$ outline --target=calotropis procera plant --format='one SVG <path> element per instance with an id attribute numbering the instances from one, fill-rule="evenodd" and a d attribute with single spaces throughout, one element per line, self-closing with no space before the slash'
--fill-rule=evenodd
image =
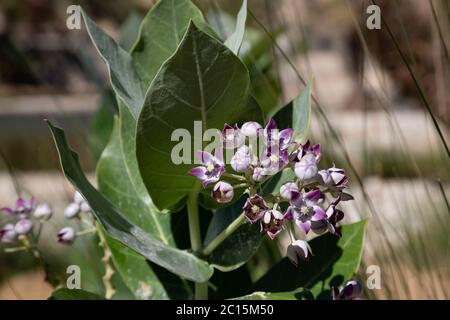
<path id="1" fill-rule="evenodd" d="M 137 299 L 194 298 L 198 299 L 243 297 L 247 299 L 276 298 L 295 299 L 300 291 L 309 291 L 314 296 L 332 298 L 332 287 L 339 287 L 357 272 L 361 254 L 365 221 L 338 227 L 343 215 L 339 203 L 352 198 L 345 190 L 349 181 L 344 170 L 335 167 L 319 169 L 320 147 L 307 141 L 311 103 L 311 83 L 292 102 L 281 108 L 261 102 L 254 94 L 244 50 L 239 50 L 245 38 L 247 1 L 243 1 L 234 30 L 225 40 L 206 22 L 201 11 L 189 0 L 160 0 L 142 21 L 138 38 L 130 51 L 125 51 L 83 12 L 86 29 L 99 53 L 106 63 L 119 108 L 109 142 L 97 164 L 98 191 L 87 180 L 74 153 L 66 142 L 64 132 L 49 122 L 65 175 L 89 205 L 97 222 L 98 229 L 110 251 L 114 269 Z M 292 238 L 284 259 L 274 265 L 258 281 L 252 281 L 251 273 L 256 266 L 254 262 L 265 236 L 276 242 L 284 229 Z M 306 243 L 305 234 L 322 235 Z M 76 296 L 77 292 L 65 292 L 64 297 Z M 209 135 L 210 128 L 222 134 Z M 233 287 L 221 288 L 228 283 L 234 283 Z M 189 243 L 184 240 L 187 232 Z"/>

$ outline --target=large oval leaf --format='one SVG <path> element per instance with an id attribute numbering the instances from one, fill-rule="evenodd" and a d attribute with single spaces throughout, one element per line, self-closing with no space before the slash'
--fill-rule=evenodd
<path id="1" fill-rule="evenodd" d="M 58 150 L 62 168 L 67 178 L 89 203 L 95 216 L 111 237 L 119 241 L 151 261 L 176 274 L 187 279 L 198 282 L 205 282 L 210 278 L 213 272 L 213 268 L 204 261 L 187 252 L 176 249 L 168 246 L 133 223 L 121 213 L 119 209 L 115 206 L 93 187 L 86 178 L 80 166 L 77 154 L 71 150 L 67 143 L 63 130 L 59 129 L 48 122 L 50 128 Z"/>
<path id="2" fill-rule="evenodd" d="M 173 212 L 181 208 L 183 204 L 182 200 L 191 192 L 196 180 L 186 172 L 193 166 L 184 164 L 178 165 L 174 164 L 171 158 L 171 151 L 178 142 L 171 141 L 172 132 L 177 129 L 187 129 L 193 138 L 194 121 L 202 121 L 202 129 L 213 128 L 222 129 L 225 122 L 231 123 L 240 122 L 244 114 L 248 116 L 247 102 L 249 98 L 249 76 L 246 68 L 239 59 L 231 51 L 218 41 L 201 31 L 192 22 L 175 54 L 164 64 L 153 81 L 146 97 L 143 109 L 139 117 L 136 144 L 136 150 L 140 171 L 145 184 L 154 202 L 159 209 L 171 208 Z M 253 110 L 253 118 L 257 117 L 258 110 Z"/>
<path id="3" fill-rule="evenodd" d="M 352 224 L 342 226 L 342 237 L 338 238 L 328 233 L 312 240 L 310 244 L 314 254 L 308 262 L 302 262 L 297 269 L 286 257 L 269 270 L 253 287 L 252 291 L 282 292 L 295 290 L 300 287 L 310 289 L 314 296 L 319 297 L 331 297 L 331 286 L 341 286 L 345 280 L 349 280 L 357 271 L 359 267 L 362 253 L 365 226 L 367 222 L 365 220 Z"/>

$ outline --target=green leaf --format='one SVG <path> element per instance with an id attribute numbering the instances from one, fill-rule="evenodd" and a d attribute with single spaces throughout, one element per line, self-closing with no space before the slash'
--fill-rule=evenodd
<path id="1" fill-rule="evenodd" d="M 128 15 L 126 19 L 122 25 L 121 24 L 119 43 L 122 48 L 126 50 L 130 50 L 136 41 L 138 37 L 142 18 L 141 14 L 139 12 L 132 10 Z"/>
<path id="2" fill-rule="evenodd" d="M 108 145 L 102 155 L 97 167 L 97 180 L 100 191 L 132 222 L 140 227 L 166 244 L 173 245 L 170 227 L 170 216 L 159 213 L 152 203 L 148 194 L 138 192 L 130 177 L 131 175 L 127 169 L 121 144 L 120 129 L 120 120 L 116 117 L 113 131 Z M 144 299 L 152 298 L 161 299 L 167 298 L 166 292 L 144 257 L 140 256 L 124 245 L 106 236 L 107 244 L 111 251 L 115 266 L 126 284 L 137 298 Z"/>
<path id="3" fill-rule="evenodd" d="M 259 224 L 252 224 L 245 222 L 234 232 L 219 245 L 210 255 L 208 261 L 216 268 L 224 272 L 231 271 L 237 269 L 247 261 L 255 254 L 262 242 L 263 237 L 261 233 Z"/>
<path id="4" fill-rule="evenodd" d="M 65 138 L 64 131 L 47 122 L 50 128 L 58 150 L 62 168 L 67 178 L 83 196 L 89 204 L 92 209 L 95 216 L 111 237 L 119 241 L 140 254 L 149 260 L 184 278 L 198 282 L 203 282 L 209 279 L 213 272 L 213 268 L 204 261 L 187 252 L 176 249 L 166 245 L 153 236 L 148 234 L 144 230 L 133 223 L 127 218 L 108 200 L 89 183 L 81 169 L 78 159 L 78 155 L 70 149 Z"/>
<path id="5" fill-rule="evenodd" d="M 105 298 L 98 295 L 97 294 L 82 290 L 78 289 L 73 289 L 61 288 L 54 291 L 53 291 L 51 297 L 50 295 L 49 300 L 105 300 Z"/>
<path id="6" fill-rule="evenodd" d="M 314 299 L 314 297 L 309 290 L 301 289 L 300 288 L 289 292 L 266 292 L 260 291 L 251 293 L 251 294 L 236 298 L 230 300 L 310 300 Z"/>
<path id="7" fill-rule="evenodd" d="M 361 258 L 366 220 L 352 224 L 342 226 L 342 237 L 338 238 L 328 233 L 309 241 L 314 254 L 309 261 L 301 263 L 297 269 L 286 257 L 274 266 L 259 280 L 253 286 L 252 291 L 259 291 L 282 292 L 295 290 L 300 287 L 310 289 L 314 296 L 319 297 L 331 297 L 331 286 L 341 286 L 345 280 L 349 280 L 358 270 Z"/>
<path id="8" fill-rule="evenodd" d="M 175 165 L 171 158 L 172 149 L 179 142 L 171 141 L 172 132 L 176 129 L 186 129 L 193 136 L 194 121 L 202 121 L 203 129 L 213 128 L 222 129 L 225 122 L 235 123 L 247 120 L 243 118 L 251 115 L 253 119 L 260 115 L 260 110 L 249 111 L 247 104 L 249 97 L 249 78 L 247 69 L 237 57 L 222 44 L 200 30 L 192 23 L 189 27 L 175 54 L 164 63 L 150 87 L 138 123 L 136 150 L 140 171 L 144 182 L 156 206 L 160 209 L 178 210 L 183 206 L 185 199 L 197 180 L 187 173 L 192 165 L 183 164 Z M 201 145 L 201 141 L 196 141 Z"/>
<path id="9" fill-rule="evenodd" d="M 97 50 L 107 65 L 112 86 L 116 93 L 126 104 L 135 118 L 139 115 L 144 99 L 146 88 L 142 84 L 134 68 L 131 55 L 121 47 L 109 36 L 92 21 L 86 13 L 82 9 L 82 14 L 84 18 L 86 28 L 91 39 Z"/>
<path id="10" fill-rule="evenodd" d="M 247 0 L 243 0 L 242 5 L 239 11 L 236 22 L 236 27 L 234 33 L 225 41 L 225 45 L 236 55 L 238 55 L 244 38 L 246 21 L 247 17 Z"/>
<path id="11" fill-rule="evenodd" d="M 139 38 L 132 50 L 133 64 L 137 72 L 139 77 L 144 83 L 144 87 L 148 88 L 164 61 L 165 61 L 175 52 L 187 29 L 190 21 L 194 21 L 201 29 L 206 29 L 202 12 L 193 4 L 191 0 L 163 0 L 155 4 L 144 19 L 140 31 Z"/>
<path id="12" fill-rule="evenodd" d="M 274 117 L 277 123 L 279 128 L 283 128 L 290 127 L 294 129 L 294 137 L 301 142 L 306 142 L 309 132 L 310 123 L 311 117 L 311 98 L 312 82 L 309 82 L 307 85 L 299 95 L 287 105 L 278 111 Z"/>
<path id="13" fill-rule="evenodd" d="M 254 255 L 261 244 L 262 240 L 262 236 L 260 231 L 259 224 L 251 225 L 245 222 L 212 252 L 208 260 L 218 269 L 225 272 L 234 270 L 238 268 Z M 224 208 L 217 209 L 209 225 L 204 242 L 206 246 L 229 225 L 237 218 L 241 215 L 243 206 L 246 200 L 247 196 L 243 196 L 234 204 Z"/>

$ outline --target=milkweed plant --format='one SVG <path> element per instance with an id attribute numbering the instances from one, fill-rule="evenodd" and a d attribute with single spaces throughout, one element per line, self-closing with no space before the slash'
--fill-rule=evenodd
<path id="1" fill-rule="evenodd" d="M 70 149 L 62 129 L 47 121 L 58 151 L 63 172 L 76 190 L 72 201 L 62 214 L 65 219 L 81 219 L 87 228 L 76 230 L 68 225 L 53 236 L 60 245 L 72 245 L 82 235 L 94 232 L 103 240 L 103 248 L 111 257 L 112 269 L 122 280 L 136 299 L 184 299 L 233 298 L 256 299 L 294 299 L 305 298 L 358 299 L 363 289 L 354 279 L 359 267 L 363 243 L 365 221 L 340 226 L 344 214 L 339 205 L 354 198 L 348 193 L 349 177 L 343 168 L 320 166 L 323 149 L 307 139 L 311 112 L 311 81 L 287 106 L 269 105 L 255 93 L 249 71 L 255 62 L 248 58 L 251 53 L 246 38 L 247 0 L 243 1 L 234 29 L 227 37 L 206 22 L 201 11 L 190 0 L 160 0 L 142 20 L 138 37 L 133 47 L 127 52 L 100 28 L 82 11 L 86 29 L 95 47 L 107 65 L 118 108 L 109 140 L 97 164 L 95 188 L 84 175 L 75 152 Z M 37 244 L 43 225 L 55 214 L 48 204 L 19 198 L 14 206 L 1 209 L 8 222 L 0 229 L 0 240 L 5 253 L 28 250 L 41 259 Z M 282 237 L 290 239 L 282 258 L 256 279 L 250 275 L 258 265 L 259 248 L 267 241 L 278 241 Z M 65 289 L 62 284 L 52 296 L 78 299 L 85 294 L 96 294 L 100 298 L 113 298 L 116 289 L 105 283 L 106 292 L 94 293 Z M 218 277 L 239 285 L 233 286 L 232 293 L 222 293 Z M 186 228 L 173 228 L 174 215 L 185 217 Z M 187 234 L 188 244 L 180 245 L 180 233 Z"/>

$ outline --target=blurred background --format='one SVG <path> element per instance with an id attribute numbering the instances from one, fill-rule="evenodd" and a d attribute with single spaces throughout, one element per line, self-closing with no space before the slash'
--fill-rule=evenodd
<path id="1" fill-rule="evenodd" d="M 365 290 L 366 298 L 387 299 L 450 299 L 450 212 L 448 198 L 450 187 L 450 170 L 449 155 L 444 141 L 448 141 L 450 120 L 450 2 L 446 0 L 377 0 L 383 20 L 380 30 L 368 30 L 366 8 L 373 2 L 364 0 L 250 0 L 246 36 L 241 55 L 253 79 L 252 92 L 266 110 L 282 105 L 295 97 L 307 81 L 314 79 L 314 100 L 311 139 L 323 145 L 324 154 L 323 163 L 344 168 L 351 177 L 351 191 L 357 201 L 345 205 L 346 223 L 368 218 L 369 222 L 359 279 L 364 283 L 367 277 L 366 268 L 371 265 L 379 265 L 381 273 L 381 290 Z M 38 248 L 48 263 L 45 267 L 27 253 L 0 253 L 0 299 L 46 299 L 52 288 L 45 280 L 45 268 L 52 276 L 51 283 L 66 278 L 66 266 L 75 263 L 82 267 L 82 288 L 101 293 L 103 269 L 98 239 L 85 237 L 69 248 L 56 243 L 56 233 L 65 222 L 60 218 L 65 207 L 71 200 L 73 190 L 61 174 L 56 151 L 43 118 L 49 118 L 65 128 L 70 142 L 80 156 L 83 167 L 95 182 L 95 164 L 108 139 L 116 107 L 105 66 L 90 41 L 85 30 L 67 30 L 67 5 L 78 4 L 106 31 L 128 50 L 136 37 L 141 19 L 156 1 L 146 0 L 86 1 L 52 0 L 1 0 L 0 5 L 0 207 L 12 205 L 18 194 L 49 202 L 55 211 L 54 218 L 46 225 Z M 224 37 L 232 32 L 241 0 L 194 0 L 218 34 Z M 286 241 L 281 239 L 275 243 L 264 243 L 257 257 L 248 262 L 255 280 L 285 254 Z"/>

